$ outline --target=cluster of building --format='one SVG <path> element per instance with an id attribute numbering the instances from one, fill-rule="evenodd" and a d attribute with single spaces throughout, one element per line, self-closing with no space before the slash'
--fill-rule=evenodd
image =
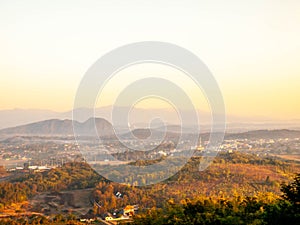
<path id="1" fill-rule="evenodd" d="M 262 154 L 296 154 L 300 152 L 300 139 L 298 138 L 273 139 L 269 139 L 271 138 L 265 139 L 262 138 L 258 139 L 244 139 L 224 140 L 223 144 L 221 146 L 221 151 L 231 152 L 236 151 L 251 153 L 254 153 L 259 155 Z"/>
<path id="2" fill-rule="evenodd" d="M 45 166 L 31 165 L 28 163 L 24 163 L 24 166 L 16 166 L 15 168 L 11 168 L 7 170 L 10 172 L 41 172 L 49 170 L 56 167 L 51 166 L 53 167 Z"/>

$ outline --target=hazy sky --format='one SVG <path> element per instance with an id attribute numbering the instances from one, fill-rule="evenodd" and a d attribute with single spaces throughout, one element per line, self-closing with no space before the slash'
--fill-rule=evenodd
<path id="1" fill-rule="evenodd" d="M 62 111 L 71 109 L 78 84 L 86 71 L 99 57 L 117 47 L 137 41 L 164 41 L 179 45 L 193 52 L 208 66 L 218 82 L 224 97 L 227 113 L 244 116 L 262 116 L 283 119 L 300 118 L 300 0 L 253 0 L 249 1 L 227 0 L 194 1 L 160 0 L 135 0 L 59 1 L 7 0 L 0 3 L 0 109 L 23 108 L 38 108 Z M 108 97 L 103 104 L 109 104 Z"/>

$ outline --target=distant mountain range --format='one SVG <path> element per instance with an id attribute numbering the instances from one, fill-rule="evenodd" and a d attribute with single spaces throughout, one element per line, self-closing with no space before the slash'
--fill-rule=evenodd
<path id="1" fill-rule="evenodd" d="M 48 110 L 30 109 L 15 109 L 11 110 L 0 110 L 0 129 L 19 126 L 46 120 L 52 121 L 53 124 L 57 120 L 65 120 L 64 124 L 69 122 L 66 121 L 73 119 L 72 114 L 73 111 L 57 112 Z M 262 117 L 251 118 L 228 115 L 226 115 L 227 126 L 227 131 L 234 132 L 242 132 L 261 129 L 287 129 L 300 130 L 300 120 L 278 121 Z M 154 118 L 160 117 L 164 121 L 166 125 L 179 125 L 179 119 L 177 113 L 169 109 L 150 109 L 134 108 L 130 121 L 130 125 L 132 129 L 149 127 L 149 122 Z M 112 121 L 111 116 L 112 106 L 96 108 L 95 110 L 86 108 L 79 108 L 74 110 L 76 115 L 75 120 L 81 123 L 83 123 L 92 117 L 102 118 L 111 123 Z M 210 112 L 198 111 L 202 131 L 206 132 L 210 130 L 211 117 Z M 185 128 L 195 126 L 195 121 L 190 120 L 185 122 Z M 124 107 L 114 107 L 115 111 L 119 113 L 124 112 Z M 184 111 L 188 114 L 193 112 L 188 111 Z"/>
<path id="2" fill-rule="evenodd" d="M 77 135 L 88 136 L 96 136 L 98 131 L 99 136 L 110 136 L 114 134 L 112 126 L 107 120 L 99 118 L 91 118 L 83 122 L 73 121 L 68 119 L 62 120 L 54 119 L 37 122 L 5 129 L 0 130 L 0 135 L 4 135 L 8 136 L 15 135 L 38 135 L 36 136 L 43 135 L 62 135 L 66 136 L 74 134 L 73 125 Z M 96 126 L 96 131 L 95 129 Z"/>
<path id="3" fill-rule="evenodd" d="M 232 133 L 234 134 L 227 133 L 226 135 L 226 139 L 275 139 L 282 138 L 280 139 L 291 138 L 300 138 L 300 131 L 298 130 L 278 129 L 280 130 L 257 130 L 239 133 Z"/>
<path id="4" fill-rule="evenodd" d="M 66 136 L 73 136 L 74 132 L 73 127 L 76 131 L 76 135 L 85 136 L 94 136 L 98 135 L 104 137 L 115 137 L 113 126 L 106 120 L 102 118 L 90 118 L 83 122 L 74 121 L 66 119 L 64 120 L 52 119 L 9 128 L 7 128 L 0 130 L 0 135 L 9 137 L 16 136 L 53 136 L 57 135 Z M 263 129 L 265 130 L 257 130 L 235 133 L 226 133 L 225 139 L 260 139 L 295 138 L 300 138 L 300 130 L 289 130 L 285 129 L 271 130 Z M 132 130 L 133 135 L 136 137 L 144 139 L 151 135 L 158 138 L 165 134 L 166 130 L 166 137 L 178 137 L 181 131 L 188 139 L 189 134 L 193 133 L 193 129 L 185 129 L 181 130 L 179 126 L 171 125 L 173 126 L 160 127 L 149 129 L 136 128 Z M 128 131 L 124 129 L 124 133 L 120 134 L 125 138 L 131 138 L 132 136 Z M 209 137 L 209 132 L 201 132 L 202 139 L 206 141 Z"/>
<path id="5" fill-rule="evenodd" d="M 72 110 L 64 112 L 57 112 L 48 110 L 30 109 L 13 109 L 11 110 L 0 110 L 0 129 L 18 126 L 41 121 L 46 120 L 58 119 L 61 120 L 73 120 L 73 112 Z M 153 118 L 157 118 L 157 115 L 167 123 L 172 124 L 178 124 L 179 119 L 178 118 L 177 113 L 168 109 L 150 109 L 134 108 L 131 113 L 132 113 L 131 122 L 133 126 L 143 126 L 149 123 Z M 85 108 L 79 108 L 74 110 L 74 114 L 77 116 L 74 119 L 82 123 L 92 117 L 103 118 L 112 123 L 111 114 L 113 107 L 110 106 L 93 109 Z M 209 113 L 202 113 L 201 111 L 200 115 L 203 121 L 209 121 L 210 115 Z M 120 113 L 124 112 L 124 107 L 114 107 L 116 112 Z M 196 121 L 189 121 L 188 124 L 194 124 Z"/>

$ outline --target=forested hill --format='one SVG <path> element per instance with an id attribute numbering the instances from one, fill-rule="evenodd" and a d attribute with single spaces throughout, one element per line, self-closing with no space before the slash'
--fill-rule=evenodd
<path id="1" fill-rule="evenodd" d="M 0 211 L 16 203 L 23 202 L 41 194 L 71 190 L 88 190 L 90 194 L 84 194 L 88 201 L 100 203 L 101 208 L 90 205 L 90 211 L 95 215 L 102 217 L 108 212 L 113 213 L 115 209 L 119 209 L 128 205 L 134 205 L 138 204 L 141 210 L 134 220 L 136 224 L 175 224 L 178 217 L 178 224 L 277 224 L 275 223 L 267 223 L 273 216 L 278 215 L 283 219 L 282 215 L 288 215 L 286 219 L 296 220 L 291 215 L 298 215 L 288 201 L 281 201 L 282 189 L 284 183 L 290 183 L 300 169 L 299 164 L 274 158 L 261 158 L 253 155 L 237 153 L 223 153 L 216 157 L 211 165 L 204 171 L 199 171 L 199 162 L 202 157 L 193 157 L 177 174 L 162 182 L 154 185 L 138 187 L 110 182 L 97 173 L 87 164 L 83 162 L 77 162 L 67 163 L 60 167 L 41 173 L 29 173 L 17 178 L 6 181 L 0 183 Z M 156 171 L 150 176 L 161 176 L 164 171 Z M 146 166 L 145 162 L 139 161 L 137 166 Z M 119 175 L 112 169 L 110 175 Z M 116 197 L 117 192 L 121 193 L 123 197 Z M 43 210 L 37 206 L 35 210 Z M 288 208 L 287 212 L 281 211 Z"/>

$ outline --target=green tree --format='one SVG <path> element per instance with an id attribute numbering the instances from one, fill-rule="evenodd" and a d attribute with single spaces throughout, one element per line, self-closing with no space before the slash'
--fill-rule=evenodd
<path id="1" fill-rule="evenodd" d="M 300 202 L 300 173 L 298 174 L 297 174 L 292 183 L 288 184 L 283 184 L 281 188 L 281 191 L 284 193 L 282 197 L 290 202 L 296 206 L 298 206 L 299 208 Z"/>

